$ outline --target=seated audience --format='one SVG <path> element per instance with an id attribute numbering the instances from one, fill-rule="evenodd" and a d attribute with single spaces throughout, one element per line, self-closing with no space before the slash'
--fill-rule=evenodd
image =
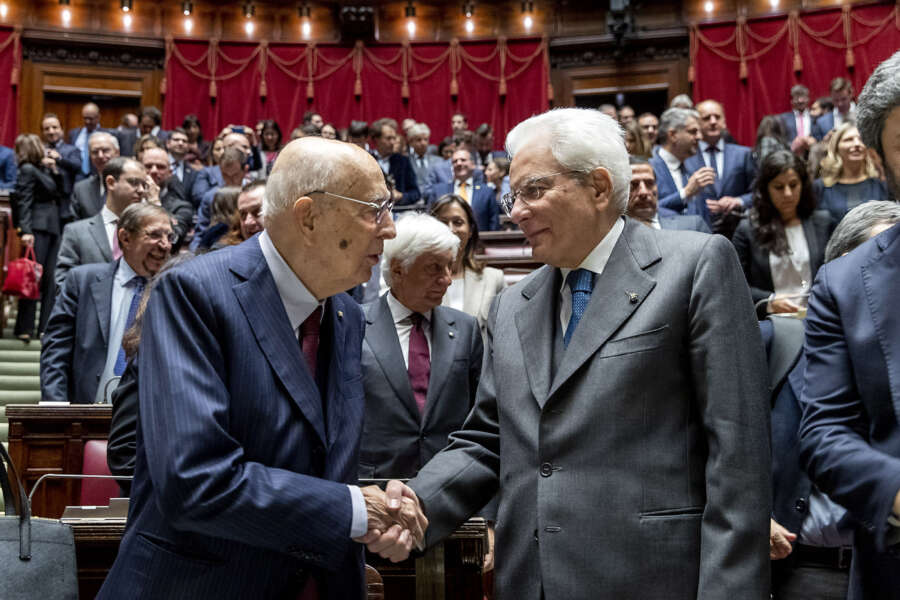
<path id="1" fill-rule="evenodd" d="M 303 126 L 307 126 L 310 125 L 316 128 L 320 133 L 324 124 L 324 120 L 320 113 L 310 110 L 309 110 L 304 113 L 303 118 Z"/>
<path id="2" fill-rule="evenodd" d="M 207 167 L 213 167 L 218 165 L 224 150 L 224 140 L 222 136 L 217 136 L 211 145 L 208 155 L 209 159 Z M 198 173 L 198 180 L 200 174 L 203 170 Z"/>
<path id="3" fill-rule="evenodd" d="M 633 120 L 627 124 L 623 124 L 623 128 L 625 133 L 625 145 L 629 155 L 649 159 L 651 155 L 651 145 L 648 144 L 640 127 L 636 121 Z"/>
<path id="4" fill-rule="evenodd" d="M 397 132 L 397 123 L 393 119 L 383 118 L 374 122 L 370 130 L 370 135 L 374 144 L 374 151 L 372 152 L 385 174 L 393 177 L 394 185 L 392 192 L 394 203 L 399 206 L 414 204 L 420 200 L 421 194 L 416 182 L 416 173 L 408 157 L 396 152 Z"/>
<path id="5" fill-rule="evenodd" d="M 348 137 L 347 141 L 364 149 L 369 151 L 369 146 L 367 141 L 369 137 L 369 128 L 367 122 L 354 120 L 350 125 L 347 133 Z"/>
<path id="6" fill-rule="evenodd" d="M 817 119 L 824 114 L 832 111 L 834 107 L 830 95 L 816 99 L 810 106 L 810 114 L 815 121 Z"/>
<path id="7" fill-rule="evenodd" d="M 758 313 L 762 319 L 767 313 L 793 313 L 802 310 L 807 304 L 806 298 L 817 271 L 823 262 L 825 246 L 835 223 L 826 211 L 816 211 L 816 202 L 803 160 L 789 151 L 781 150 L 768 155 L 763 161 L 753 195 L 753 205 L 748 217 L 742 220 L 733 236 L 733 242 L 749 285 Z"/>
<path id="8" fill-rule="evenodd" d="M 447 445 L 449 434 L 459 429 L 473 405 L 481 368 L 483 346 L 476 319 L 462 312 L 440 304 L 451 280 L 450 274 L 460 241 L 440 222 L 427 215 L 415 214 L 399 219 L 396 224 L 397 238 L 385 241 L 381 268 L 389 291 L 376 301 L 365 305 L 366 329 L 361 361 L 366 402 L 364 429 L 360 450 L 359 478 L 410 478 L 432 457 Z"/>
<path id="9" fill-rule="evenodd" d="M 93 263 L 105 263 L 117 259 L 122 255 L 115 232 L 119 217 L 128 205 L 141 202 L 146 196 L 149 187 L 146 171 L 142 164 L 133 159 L 125 157 L 116 157 L 105 165 L 102 173 L 107 191 L 106 202 L 98 213 L 92 217 L 76 221 L 67 225 L 63 231 L 57 262 L 55 279 L 57 285 L 61 285 L 68 271 L 76 266 Z"/>
<path id="10" fill-rule="evenodd" d="M 106 185 L 102 174 L 106 164 L 113 158 L 120 156 L 119 142 L 116 137 L 107 132 L 96 132 L 89 137 L 88 144 L 90 161 L 94 171 L 85 179 L 79 181 L 74 184 L 71 203 L 72 211 L 76 219 L 84 219 L 96 215 L 102 208 L 106 200 Z"/>
<path id="11" fill-rule="evenodd" d="M 443 139 L 438 145 L 437 149 L 437 153 L 441 158 L 445 160 L 449 160 L 455 150 L 455 145 L 454 141 L 452 137 L 448 136 Z"/>
<path id="12" fill-rule="evenodd" d="M 687 110 L 693 110 L 694 106 L 693 102 L 691 98 L 688 94 L 680 94 L 675 96 L 670 103 L 669 108 L 681 108 Z"/>
<path id="13" fill-rule="evenodd" d="M 441 197 L 431 206 L 431 214 L 447 226 L 460 240 L 459 249 L 452 264 L 450 285 L 441 304 L 464 312 L 475 317 L 484 336 L 490 308 L 494 298 L 505 286 L 503 270 L 486 266 L 475 258 L 479 240 L 479 231 L 475 216 L 470 205 L 458 196 L 450 194 Z"/>
<path id="14" fill-rule="evenodd" d="M 17 178 L 11 204 L 14 225 L 23 245 L 33 248 L 36 261 L 43 267 L 40 284 L 40 297 L 41 307 L 37 330 L 38 337 L 45 329 L 55 295 L 54 272 L 63 222 L 64 198 L 64 185 L 61 172 L 54 159 L 46 155 L 39 137 L 33 134 L 20 134 L 15 141 L 15 150 L 18 162 Z M 19 298 L 18 311 L 13 334 L 22 341 L 29 341 L 34 333 L 36 307 L 38 300 Z"/>
<path id="15" fill-rule="evenodd" d="M 176 239 L 173 243 L 173 252 L 177 252 L 185 240 L 192 226 L 194 211 L 188 199 L 183 185 L 172 173 L 167 152 L 161 148 L 147 148 L 142 154 L 141 161 L 149 176 L 148 191 L 145 201 L 160 205 L 174 218 L 173 226 Z"/>
<path id="16" fill-rule="evenodd" d="M 900 541 L 900 428 L 897 417 L 900 393 L 897 383 L 900 331 L 896 305 L 900 290 L 897 257 L 899 228 L 895 225 L 821 269 L 813 288 L 806 320 L 805 355 L 807 361 L 800 400 L 802 415 L 799 433 L 800 462 L 818 489 L 847 510 L 854 533 L 848 597 L 884 600 L 900 599 L 900 571 L 896 555 Z M 900 72 L 900 51 L 875 68 L 858 99 L 857 122 L 864 143 L 877 151 L 886 169 L 894 198 L 900 197 Z"/>
<path id="17" fill-rule="evenodd" d="M 833 108 L 822 107 L 822 113 L 816 119 L 812 127 L 812 136 L 821 142 L 829 131 L 839 129 L 843 124 L 855 121 L 856 106 L 853 102 L 853 86 L 851 81 L 843 77 L 836 77 L 831 81 L 830 88 L 831 94 L 830 98 Z"/>
<path id="18" fill-rule="evenodd" d="M 426 202 L 431 202 L 433 198 L 428 180 L 428 172 L 433 166 L 442 161 L 438 156 L 428 153 L 430 130 L 424 123 L 417 123 L 409 128 L 407 135 L 410 150 L 409 158 L 416 175 L 417 186 Z"/>
<path id="19" fill-rule="evenodd" d="M 125 358 L 121 343 L 123 333 L 131 326 L 146 280 L 155 273 L 169 257 L 174 234 L 171 225 L 171 217 L 162 207 L 146 203 L 139 203 L 128 207 L 122 212 L 116 232 L 122 259 L 110 263 L 85 265 L 68 272 L 60 290 L 42 342 L 41 361 L 42 400 L 86 404 L 105 401 L 106 383 L 124 372 Z"/>
<path id="20" fill-rule="evenodd" d="M 710 229 L 700 215 L 682 215 L 668 209 L 658 207 L 658 193 L 655 173 L 648 160 L 631 156 L 629 160 L 632 174 L 631 178 L 628 205 L 626 215 L 636 220 L 655 229 L 689 230 L 710 233 Z"/>
<path id="21" fill-rule="evenodd" d="M 457 134 L 468 130 L 468 121 L 466 115 L 460 112 L 455 112 L 451 117 L 451 130 L 453 137 Z"/>
<path id="22" fill-rule="evenodd" d="M 611 104 L 606 103 L 601 105 L 596 109 L 600 112 L 608 116 L 614 120 L 618 120 L 618 115 L 617 110 L 615 106 Z"/>
<path id="23" fill-rule="evenodd" d="M 815 180 L 815 191 L 821 208 L 828 210 L 836 222 L 842 219 L 847 211 L 866 201 L 888 199 L 886 185 L 878 178 L 878 172 L 871 158 L 856 126 L 851 123 L 845 123 L 834 132 L 827 146 L 827 155 L 821 160 L 820 167 L 821 179 Z"/>
<path id="24" fill-rule="evenodd" d="M 701 135 L 698 112 L 692 110 L 679 108 L 670 108 L 663 113 L 660 120 L 659 132 L 661 145 L 656 155 L 649 160 L 654 170 L 658 189 L 660 206 L 680 214 L 698 214 L 710 225 L 709 212 L 704 201 L 698 196 L 701 189 L 708 186 L 712 188 L 716 179 L 714 170 L 706 165 L 691 171 L 686 161 L 696 154 Z"/>
<path id="25" fill-rule="evenodd" d="M 251 180 L 247 171 L 246 155 L 237 147 L 227 147 L 223 154 L 220 165 L 216 167 L 218 176 L 221 178 L 221 182 L 209 188 L 204 194 L 197 213 L 194 238 L 191 242 L 190 249 L 194 251 L 199 243 L 200 239 L 204 234 L 210 223 L 210 209 L 215 193 L 220 187 L 229 186 L 235 186 L 240 187 Z"/>
<path id="26" fill-rule="evenodd" d="M 499 207 L 496 201 L 494 190 L 483 182 L 477 182 L 474 176 L 475 168 L 470 151 L 463 149 L 454 151 L 452 158 L 453 181 L 445 183 L 435 184 L 432 189 L 435 196 L 440 197 L 446 194 L 455 194 L 471 205 L 479 230 L 484 231 L 493 231 L 499 229 Z"/>
<path id="27" fill-rule="evenodd" d="M 14 188 L 16 181 L 16 172 L 17 170 L 15 153 L 13 149 L 0 145 L 0 190 L 10 190 Z"/>
<path id="28" fill-rule="evenodd" d="M 474 133 L 473 141 L 474 149 L 473 155 L 476 167 L 484 169 L 492 158 L 506 158 L 506 152 L 501 150 L 498 151 L 494 150 L 494 136 L 492 127 L 486 123 L 482 123 Z"/>
<path id="29" fill-rule="evenodd" d="M 170 159 L 172 173 L 183 186 L 185 193 L 185 198 L 192 203 L 192 195 L 193 185 L 197 175 L 196 169 L 192 168 L 188 159 L 189 146 L 187 134 L 184 129 L 177 127 L 170 132 L 166 142 L 166 146 Z"/>
<path id="30" fill-rule="evenodd" d="M 618 119 L 621 125 L 625 127 L 630 124 L 635 122 L 635 112 L 632 107 L 627 105 L 623 105 L 618 112 Z"/>

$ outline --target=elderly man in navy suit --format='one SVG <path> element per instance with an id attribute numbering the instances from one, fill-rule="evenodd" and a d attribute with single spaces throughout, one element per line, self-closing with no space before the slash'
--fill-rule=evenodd
<path id="1" fill-rule="evenodd" d="M 365 598 L 363 547 L 353 539 L 365 540 L 390 559 L 405 558 L 426 525 L 414 500 L 405 499 L 399 513 L 387 511 L 384 491 L 356 486 L 364 408 L 360 358 L 364 326 L 363 310 L 342 291 L 367 280 L 386 239 L 393 237 L 392 201 L 376 161 L 357 146 L 310 136 L 290 142 L 281 152 L 268 179 L 264 205 L 265 231 L 241 244 L 202 256 L 165 273 L 157 282 L 145 312 L 138 360 L 140 401 L 135 470 L 127 527 L 115 562 L 98 598 L 314 598 L 336 600 Z"/>
<path id="2" fill-rule="evenodd" d="M 743 211 L 751 206 L 751 189 L 756 173 L 756 165 L 750 148 L 726 142 L 723 136 L 726 127 L 724 110 L 721 104 L 714 100 L 705 100 L 696 106 L 702 138 L 699 142 L 697 153 L 684 162 L 689 171 L 696 171 L 704 167 L 712 169 L 715 175 L 714 184 L 701 187 L 698 196 L 706 203 L 708 223 L 714 231 L 724 233 L 730 237 L 731 232 L 736 224 L 735 218 L 729 221 L 726 217 L 733 211 Z M 727 224 L 731 222 L 731 230 Z"/>
<path id="3" fill-rule="evenodd" d="M 817 488 L 848 510 L 856 523 L 849 598 L 900 599 L 900 561 L 897 550 L 900 539 L 900 343 L 900 325 L 895 304 L 900 293 L 900 227 L 895 225 L 846 255 L 821 267 L 810 297 L 806 326 L 806 366 L 801 402 L 803 413 L 800 432 L 800 457 Z M 857 122 L 864 143 L 877 151 L 882 158 L 894 198 L 900 197 L 900 51 L 874 69 L 859 99 Z"/>
<path id="4" fill-rule="evenodd" d="M 698 215 L 681 215 L 669 209 L 658 208 L 658 193 L 655 172 L 646 159 L 631 156 L 629 160 L 631 167 L 631 179 L 627 215 L 655 229 L 670 229 L 699 231 L 705 233 L 711 233 L 705 221 Z"/>

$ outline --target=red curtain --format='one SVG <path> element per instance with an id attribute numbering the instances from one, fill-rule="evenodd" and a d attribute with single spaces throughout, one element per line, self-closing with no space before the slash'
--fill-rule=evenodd
<path id="1" fill-rule="evenodd" d="M 16 136 L 17 126 L 17 91 L 21 66 L 20 27 L 14 30 L 6 29 L 0 29 L 0 144 L 12 147 Z"/>
<path id="2" fill-rule="evenodd" d="M 281 126 L 286 139 L 307 110 L 315 110 L 338 128 L 348 126 L 351 120 L 373 121 L 384 116 L 401 120 L 407 116 L 429 125 L 435 142 L 450 133 L 450 115 L 457 110 L 466 114 L 472 129 L 485 121 L 493 127 L 496 147 L 501 147 L 507 131 L 524 118 L 548 110 L 550 95 L 546 39 L 504 40 L 487 42 L 364 46 L 361 42 L 351 48 L 330 45 L 258 44 L 181 41 L 168 39 L 164 93 L 164 128 L 178 126 L 186 113 L 198 114 L 207 140 L 228 124 L 254 125 L 261 118 L 274 118 Z"/>
<path id="3" fill-rule="evenodd" d="M 752 146 L 755 142 L 756 128 L 763 116 L 790 111 L 789 89 L 797 82 L 810 88 L 811 99 L 829 95 L 829 82 L 836 76 L 851 78 L 857 95 L 875 67 L 900 47 L 900 8 L 896 5 L 871 5 L 804 13 L 793 12 L 785 16 L 692 27 L 691 33 L 691 72 L 694 84 L 694 100 L 717 99 L 724 105 L 729 130 L 740 143 Z"/>

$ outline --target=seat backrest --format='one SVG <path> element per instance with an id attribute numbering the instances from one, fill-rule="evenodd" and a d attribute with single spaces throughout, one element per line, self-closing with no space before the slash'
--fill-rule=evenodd
<path id="1" fill-rule="evenodd" d="M 86 479 L 81 481 L 81 492 L 79 501 L 82 506 L 108 506 L 110 498 L 120 496 L 118 483 L 112 479 Z M 111 475 L 107 463 L 107 440 L 88 440 L 84 446 L 84 452 L 82 474 L 93 475 Z"/>
<path id="2" fill-rule="evenodd" d="M 366 564 L 365 569 L 367 588 L 367 600 L 384 600 L 384 589 L 382 577 L 376 569 L 370 565 Z"/>

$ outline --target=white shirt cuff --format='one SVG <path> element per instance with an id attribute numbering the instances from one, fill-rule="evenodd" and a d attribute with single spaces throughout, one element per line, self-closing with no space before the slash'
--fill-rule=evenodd
<path id="1" fill-rule="evenodd" d="M 348 485 L 351 496 L 352 504 L 352 519 L 350 535 L 351 538 L 356 538 L 364 536 L 367 532 L 368 528 L 368 520 L 366 507 L 364 498 L 361 490 L 358 486 Z"/>
<path id="2" fill-rule="evenodd" d="M 686 197 L 685 191 L 683 188 L 679 191 L 679 195 L 682 200 Z"/>

